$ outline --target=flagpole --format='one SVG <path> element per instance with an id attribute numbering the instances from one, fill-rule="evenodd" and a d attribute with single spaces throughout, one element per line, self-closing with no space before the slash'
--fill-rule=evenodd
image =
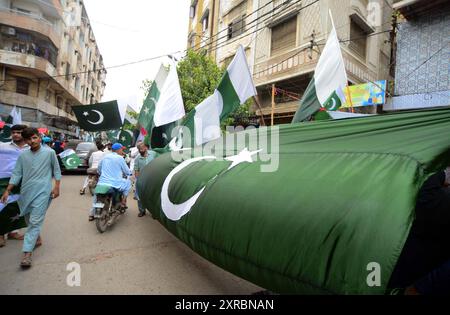
<path id="1" fill-rule="evenodd" d="M 347 86 L 347 92 L 349 96 L 349 99 L 351 108 L 351 112 L 354 113 L 354 111 L 352 99 L 350 89 L 348 85 Z"/>
<path id="2" fill-rule="evenodd" d="M 257 97 L 257 95 L 252 97 L 254 101 L 257 105 L 260 111 L 261 121 L 262 125 L 265 126 L 266 126 L 263 113 L 262 108 L 259 101 Z"/>
<path id="3" fill-rule="evenodd" d="M 271 118 L 271 126 L 274 126 L 274 119 L 275 103 L 275 84 L 272 84 L 272 101 Z"/>

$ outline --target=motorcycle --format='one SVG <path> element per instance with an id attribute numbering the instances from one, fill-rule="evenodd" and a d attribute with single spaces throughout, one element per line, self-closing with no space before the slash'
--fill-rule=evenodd
<path id="1" fill-rule="evenodd" d="M 93 206 L 94 206 L 95 212 L 94 218 L 95 218 L 97 230 L 101 233 L 103 233 L 116 222 L 118 218 L 126 212 L 126 207 L 123 207 L 121 201 L 122 195 L 117 189 L 107 186 L 98 185 L 95 189 L 96 201 Z"/>

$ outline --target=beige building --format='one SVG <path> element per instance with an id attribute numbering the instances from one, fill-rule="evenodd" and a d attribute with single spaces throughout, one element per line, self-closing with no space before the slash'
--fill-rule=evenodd
<path id="1" fill-rule="evenodd" d="M 357 0 L 321 1 L 309 0 L 298 1 L 274 0 L 259 0 L 259 7 L 267 5 L 259 14 L 264 15 L 275 7 L 279 7 L 274 13 L 269 14 L 270 18 L 258 21 L 263 28 L 256 40 L 255 55 L 255 64 L 253 70 L 254 80 L 257 87 L 266 122 L 270 122 L 272 107 L 272 83 L 277 89 L 277 94 L 275 98 L 275 123 L 285 123 L 290 122 L 299 105 L 299 101 L 312 77 L 320 55 L 332 26 L 329 12 L 331 11 L 336 29 L 339 37 L 348 77 L 350 85 L 373 81 L 390 79 L 390 67 L 391 53 L 390 34 L 392 15 L 392 0 Z M 375 113 L 378 107 L 367 107 L 362 111 Z"/>
<path id="2" fill-rule="evenodd" d="M 373 81 L 391 79 L 391 51 L 390 34 L 392 19 L 392 0 L 219 0 L 199 1 L 193 0 L 193 5 L 197 10 L 191 9 L 190 32 L 188 48 L 205 47 L 219 65 L 227 65 L 233 58 L 238 45 L 243 45 L 246 51 L 248 62 L 254 77 L 266 122 L 270 122 L 272 109 L 272 84 L 278 89 L 275 99 L 275 123 L 283 123 L 290 122 L 299 105 L 299 101 L 312 77 L 321 51 L 324 47 L 331 25 L 329 14 L 331 10 L 341 45 L 350 85 Z M 362 109 L 367 112 L 377 112 L 376 106 Z M 208 23 L 204 23 L 204 12 L 216 12 L 208 15 Z M 260 115 L 261 111 L 255 107 L 256 114 Z"/>
<path id="3" fill-rule="evenodd" d="M 100 102 L 104 92 L 106 72 L 103 63 L 83 2 L 78 0 L 0 0 L 0 115 L 8 115 L 13 105 L 21 109 L 24 122 L 36 127 L 47 127 L 52 131 L 75 136 L 76 119 L 71 109 L 72 105 L 88 104 Z"/>
<path id="4" fill-rule="evenodd" d="M 192 0 L 189 15 L 190 16 L 189 23 L 189 30 L 187 48 L 194 50 L 206 49 L 212 58 L 215 59 L 215 50 L 213 48 L 217 32 L 218 26 L 216 17 L 219 10 L 219 0 Z"/>

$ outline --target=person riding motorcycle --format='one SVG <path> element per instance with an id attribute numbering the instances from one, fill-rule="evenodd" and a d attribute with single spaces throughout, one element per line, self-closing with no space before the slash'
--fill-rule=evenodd
<path id="1" fill-rule="evenodd" d="M 125 147 L 121 143 L 117 143 L 112 146 L 112 153 L 105 155 L 103 159 L 99 162 L 98 171 L 100 177 L 97 186 L 108 186 L 116 189 L 122 194 L 121 201 L 122 207 L 127 210 L 127 198 L 129 193 L 131 189 L 131 181 L 123 177 L 131 176 L 131 172 L 123 158 L 123 151 Z M 94 196 L 94 205 L 96 202 L 96 196 Z M 92 211 L 91 213 L 90 221 L 92 218 Z"/>
<path id="2" fill-rule="evenodd" d="M 98 179 L 98 171 L 97 173 L 98 166 L 100 162 L 106 154 L 106 153 L 102 151 L 106 148 L 105 147 L 104 145 L 100 143 L 95 144 L 97 145 L 97 151 L 91 154 L 90 158 L 88 163 L 89 167 L 87 171 L 87 175 L 88 175 L 85 180 L 82 188 L 80 191 L 80 195 L 84 195 L 87 188 L 90 187 L 91 181 L 95 180 L 94 188 Z"/>

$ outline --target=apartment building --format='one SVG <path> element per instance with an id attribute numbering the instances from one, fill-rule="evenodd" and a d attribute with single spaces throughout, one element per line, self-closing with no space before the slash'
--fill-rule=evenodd
<path id="1" fill-rule="evenodd" d="M 450 106 L 450 2 L 445 0 L 403 0 L 394 2 L 394 8 L 400 12 L 402 16 L 399 21 L 396 44 L 395 85 L 395 93 L 390 103 L 385 106 L 385 110 L 393 111 L 445 106 Z"/>
<path id="2" fill-rule="evenodd" d="M 106 73 L 101 55 L 82 0 L 0 0 L 0 114 L 4 116 L 9 114 L 13 105 L 22 108 L 22 120 L 31 126 L 46 127 L 51 131 L 74 136 L 77 123 L 71 109 L 72 105 L 90 104 L 100 102 L 104 92 Z"/>
<path id="3" fill-rule="evenodd" d="M 253 74 L 259 95 L 263 114 L 267 123 L 271 122 L 272 106 L 272 86 L 276 88 L 274 115 L 275 124 L 290 122 L 298 107 L 301 98 L 314 73 L 320 54 L 323 49 L 332 24 L 329 12 L 331 12 L 341 45 L 343 56 L 350 85 L 391 79 L 390 73 L 391 53 L 390 33 L 392 16 L 392 0 L 341 0 L 337 1 L 311 0 L 259 0 L 260 16 L 264 17 L 258 21 L 261 32 L 256 38 L 255 55 Z M 355 111 L 366 113 L 377 113 L 378 107 L 364 107 Z M 255 108 L 256 113 L 261 114 L 261 111 Z"/>

